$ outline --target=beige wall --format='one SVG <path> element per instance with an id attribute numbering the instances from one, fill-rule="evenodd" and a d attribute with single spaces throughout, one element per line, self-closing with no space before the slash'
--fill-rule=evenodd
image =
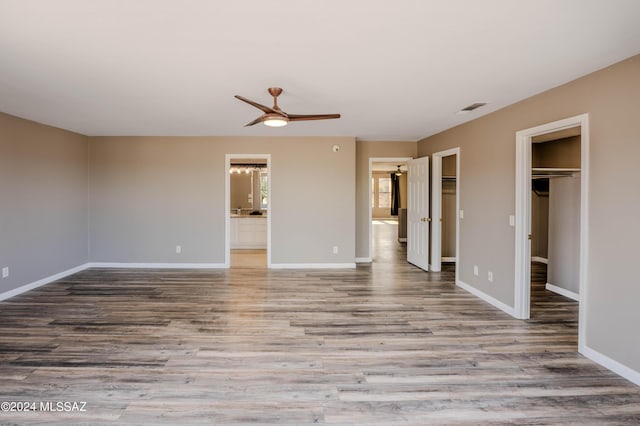
<path id="1" fill-rule="evenodd" d="M 581 154 L 580 155 L 581 136 L 573 136 L 575 137 L 565 138 L 546 142 L 532 143 L 532 167 L 553 168 L 580 168 Z"/>
<path id="2" fill-rule="evenodd" d="M 640 126 L 638 102 L 640 98 L 640 55 L 465 124 L 420 141 L 417 149 L 420 156 L 457 146 L 461 147 L 461 181 L 459 187 L 464 218 L 461 222 L 461 242 L 460 279 L 510 306 L 514 306 L 514 228 L 509 226 L 507 217 L 515 211 L 515 131 L 588 112 L 590 121 L 590 181 L 588 209 L 589 221 L 586 309 L 586 345 L 612 359 L 640 372 L 640 346 L 635 338 L 640 318 L 637 302 L 640 298 L 640 286 L 636 285 L 637 243 L 640 239 L 640 227 L 633 225 L 640 214 L 640 199 L 638 188 L 640 173 L 637 163 L 640 156 Z M 475 280 L 472 271 L 474 263 L 480 266 L 481 276 Z M 494 283 L 486 281 L 486 270 L 494 271 Z"/>
<path id="3" fill-rule="evenodd" d="M 549 229 L 548 225 L 549 217 L 549 194 L 543 194 L 539 195 L 532 191 L 531 194 L 531 232 L 532 236 L 531 245 L 531 256 L 547 259 L 548 253 L 548 243 Z"/>
<path id="4" fill-rule="evenodd" d="M 579 294 L 579 277 L 580 217 L 580 174 L 576 172 L 575 176 L 550 178 L 549 205 L 549 212 L 548 225 L 549 229 L 548 242 L 548 259 L 547 282 L 561 288 L 566 289 L 574 293 Z"/>
<path id="5" fill-rule="evenodd" d="M 230 137 L 90 137 L 90 257 L 93 262 L 190 263 L 224 263 L 225 229 L 225 154 L 271 154 L 271 170 L 272 264 L 306 263 L 353 263 L 355 256 L 355 139 L 346 137 L 290 137 L 286 138 Z M 336 153 L 331 150 L 332 144 L 340 144 L 342 149 Z M 175 253 L 175 245 L 182 245 L 182 254 Z M 332 254 L 332 246 L 338 246 L 339 254 Z"/>
<path id="6" fill-rule="evenodd" d="M 369 166 L 369 158 L 376 158 L 405 157 L 416 158 L 417 146 L 417 142 L 399 141 L 356 141 L 356 148 L 355 174 L 356 184 L 356 258 L 366 259 L 370 258 L 369 247 Z"/>
<path id="7" fill-rule="evenodd" d="M 0 267 L 9 267 L 10 277 L 0 279 L 0 294 L 13 289 L 62 272 L 86 263 L 88 254 L 87 239 L 87 138 L 81 135 L 0 113 L 0 216 Z"/>

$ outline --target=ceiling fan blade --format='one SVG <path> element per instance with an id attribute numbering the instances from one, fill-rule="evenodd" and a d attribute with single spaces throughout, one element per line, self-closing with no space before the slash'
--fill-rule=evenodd
<path id="1" fill-rule="evenodd" d="M 288 115 L 287 114 L 280 110 L 265 106 L 249 99 L 241 96 L 239 95 L 235 95 L 235 99 L 236 98 L 253 106 L 261 110 L 265 113 L 273 113 L 281 115 L 286 117 Z"/>
<path id="2" fill-rule="evenodd" d="M 274 109 L 258 103 L 247 98 L 237 95 L 235 95 L 235 99 L 236 98 L 253 106 L 261 110 L 266 113 L 278 113 Z"/>
<path id="3" fill-rule="evenodd" d="M 253 126 L 254 125 L 263 121 L 264 121 L 265 115 L 261 116 L 249 123 L 244 126 L 245 127 Z"/>
<path id="4" fill-rule="evenodd" d="M 340 114 L 318 114 L 302 115 L 288 114 L 289 121 L 303 121 L 314 120 L 335 119 L 342 117 Z"/>

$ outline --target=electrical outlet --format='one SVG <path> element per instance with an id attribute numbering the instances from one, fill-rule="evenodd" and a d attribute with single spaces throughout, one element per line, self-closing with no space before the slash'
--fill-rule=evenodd
<path id="1" fill-rule="evenodd" d="M 2 270 L 2 278 L 7 278 L 9 275 L 9 267 L 3 267 Z"/>
<path id="2" fill-rule="evenodd" d="M 459 218 L 462 219 L 464 218 L 464 212 L 463 210 L 459 210 Z"/>
<path id="3" fill-rule="evenodd" d="M 333 254 L 338 254 L 339 248 L 338 250 L 338 246 L 333 246 Z"/>
<path id="4" fill-rule="evenodd" d="M 479 276 L 479 270 L 478 265 L 474 265 L 473 267 L 473 271 L 475 276 Z"/>
<path id="5" fill-rule="evenodd" d="M 493 273 L 490 271 L 488 271 L 487 278 L 489 282 L 493 282 Z"/>
<path id="6" fill-rule="evenodd" d="M 180 254 L 182 251 L 182 247 L 179 245 L 177 245 L 176 248 L 176 253 Z"/>
<path id="7" fill-rule="evenodd" d="M 515 227 L 515 216 L 513 215 L 509 215 L 509 224 L 511 227 Z"/>

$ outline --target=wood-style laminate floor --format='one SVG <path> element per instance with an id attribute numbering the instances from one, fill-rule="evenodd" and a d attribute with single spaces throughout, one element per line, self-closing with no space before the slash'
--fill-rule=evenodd
<path id="1" fill-rule="evenodd" d="M 577 304 L 534 285 L 531 321 L 517 321 L 454 285 L 451 265 L 440 273 L 426 273 L 403 262 L 404 247 L 384 238 L 386 230 L 376 226 L 375 263 L 352 270 L 280 271 L 261 269 L 235 269 L 224 271 L 91 269 L 0 303 L 0 401 L 86 401 L 86 412 L 0 412 L 1 424 L 55 423 L 112 424 L 340 424 L 344 425 L 381 424 L 640 424 L 640 388 L 577 354 Z M 537 280 L 545 271 L 536 267 Z"/>
<path id="2" fill-rule="evenodd" d="M 231 251 L 230 268 L 267 268 L 267 249 L 235 249 Z"/>

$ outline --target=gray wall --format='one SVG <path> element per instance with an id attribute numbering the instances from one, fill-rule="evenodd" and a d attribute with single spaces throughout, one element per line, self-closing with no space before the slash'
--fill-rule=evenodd
<path id="1" fill-rule="evenodd" d="M 404 141 L 356 141 L 355 177 L 356 181 L 356 257 L 361 258 L 366 258 L 370 257 L 369 248 L 369 169 L 369 158 L 409 157 L 412 158 L 416 157 L 417 149 L 417 143 Z"/>
<path id="2" fill-rule="evenodd" d="M 87 215 L 87 138 L 81 135 L 0 113 L 0 231 L 0 267 L 9 267 L 10 273 L 8 278 L 0 279 L 0 293 L 28 284 L 86 263 L 88 254 L 87 233 L 88 220 Z"/>
<path id="3" fill-rule="evenodd" d="M 460 279 L 510 306 L 514 306 L 514 265 L 515 229 L 508 224 L 508 216 L 515 212 L 515 131 L 588 112 L 590 119 L 590 143 L 589 232 L 587 270 L 588 276 L 586 300 L 586 344 L 591 348 L 635 370 L 640 372 L 640 346 L 632 336 L 637 335 L 636 324 L 640 324 L 640 311 L 632 301 L 640 300 L 640 288 L 637 284 L 637 243 L 640 239 L 640 227 L 632 225 L 640 215 L 640 196 L 638 191 L 640 147 L 638 140 L 640 129 L 638 102 L 640 98 L 640 57 L 636 56 L 468 123 L 419 141 L 418 154 L 422 156 L 453 147 L 461 146 L 461 207 L 465 213 L 460 232 L 461 242 Z M 473 264 L 481 266 L 480 279 L 473 279 Z M 486 269 L 494 271 L 494 283 L 486 281 Z"/>
<path id="4" fill-rule="evenodd" d="M 272 263 L 353 263 L 355 256 L 355 139 L 346 137 L 290 137 L 286 138 L 234 137 L 90 137 L 90 258 L 92 262 L 189 263 L 224 263 L 225 203 L 225 154 L 271 154 L 271 171 Z M 332 144 L 340 144 L 342 149 L 336 153 L 331 150 Z M 182 254 L 175 253 L 175 245 L 182 245 Z M 339 246 L 339 254 L 332 254 L 332 246 Z"/>
<path id="5" fill-rule="evenodd" d="M 548 269 L 546 282 L 579 294 L 579 258 L 580 236 L 580 173 L 576 173 L 573 177 L 550 178 L 549 207 Z"/>

